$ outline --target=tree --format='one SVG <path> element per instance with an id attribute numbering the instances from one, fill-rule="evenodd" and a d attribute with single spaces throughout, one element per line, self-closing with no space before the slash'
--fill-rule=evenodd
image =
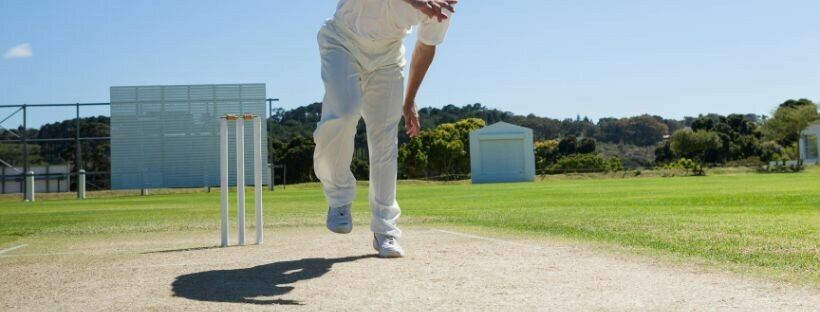
<path id="1" fill-rule="evenodd" d="M 313 165 L 313 154 L 315 146 L 314 142 L 310 139 L 300 136 L 295 136 L 288 143 L 282 156 L 281 162 L 286 166 L 287 172 L 287 180 L 294 183 L 312 181 L 314 180 Z"/>
<path id="2" fill-rule="evenodd" d="M 760 146 L 760 158 L 762 162 L 778 161 L 782 159 L 785 153 L 784 148 L 774 141 L 763 142 Z"/>
<path id="3" fill-rule="evenodd" d="M 678 156 L 672 151 L 670 142 L 666 140 L 663 144 L 656 148 L 654 152 L 655 156 L 655 164 L 658 165 L 669 163 L 675 160 Z"/>
<path id="4" fill-rule="evenodd" d="M 604 118 L 600 119 L 597 125 L 597 131 L 595 135 L 599 141 L 623 144 L 632 144 L 640 146 L 651 146 L 662 140 L 664 135 L 669 132 L 669 126 L 666 124 L 678 124 L 671 121 L 667 121 L 657 116 L 653 116 L 644 114 L 646 115 L 618 119 L 612 118 Z"/>
<path id="5" fill-rule="evenodd" d="M 700 159 L 701 168 L 706 159 L 707 153 L 722 147 L 723 143 L 717 133 L 703 130 L 693 131 L 690 129 L 684 129 L 675 132 L 672 136 L 670 143 L 670 149 L 676 154 L 684 157 Z"/>
<path id="6" fill-rule="evenodd" d="M 806 106 L 817 105 L 810 100 L 804 98 L 802 99 L 796 100 L 790 99 L 779 105 L 779 108 L 798 108 L 804 106 Z"/>
<path id="7" fill-rule="evenodd" d="M 558 146 L 558 150 L 559 154 L 566 156 L 571 155 L 576 153 L 577 149 L 576 144 L 577 146 L 577 140 L 575 136 L 569 136 L 562 138 L 559 142 Z"/>
<path id="8" fill-rule="evenodd" d="M 468 174 L 470 170 L 469 145 L 469 133 L 486 125 L 482 119 L 470 118 L 453 123 L 442 124 L 434 129 L 422 131 L 420 136 L 401 146 L 399 153 L 399 161 L 402 167 L 403 177 L 423 177 L 431 174 L 438 175 Z"/>
<path id="9" fill-rule="evenodd" d="M 626 119 L 606 118 L 600 118 L 597 125 L 598 130 L 595 136 L 599 141 L 623 144 L 626 138 L 625 132 L 626 126 Z"/>
<path id="10" fill-rule="evenodd" d="M 414 139 L 399 148 L 398 159 L 400 175 L 405 178 L 422 178 L 427 176 L 428 161 L 427 152 L 421 139 Z"/>
<path id="11" fill-rule="evenodd" d="M 629 118 L 626 126 L 625 133 L 628 137 L 628 141 L 633 144 L 640 146 L 651 146 L 662 140 L 664 135 L 668 134 L 668 126 L 660 120 L 655 117 L 648 115 L 643 115 L 635 117 Z"/>
<path id="12" fill-rule="evenodd" d="M 715 121 L 714 119 L 709 117 L 710 116 L 701 116 L 692 122 L 691 126 L 690 126 L 693 131 L 711 131 L 714 129 L 715 125 Z"/>
<path id="13" fill-rule="evenodd" d="M 540 172 L 546 169 L 561 157 L 558 151 L 558 146 L 559 142 L 556 140 L 545 140 L 543 141 L 538 141 L 534 143 L 534 151 L 535 155 L 536 167 Z"/>
<path id="14" fill-rule="evenodd" d="M 781 104 L 774 113 L 772 118 L 765 121 L 761 129 L 764 135 L 767 139 L 776 141 L 781 145 L 785 147 L 793 146 L 799 139 L 799 133 L 803 130 L 812 122 L 818 119 L 817 105 L 807 100 L 800 100 L 804 102 L 794 101 Z M 803 103 L 798 105 L 797 103 Z"/>
<path id="15" fill-rule="evenodd" d="M 594 139 L 590 138 L 582 138 L 578 143 L 576 150 L 577 153 L 584 154 L 594 153 L 596 150 L 596 142 Z"/>

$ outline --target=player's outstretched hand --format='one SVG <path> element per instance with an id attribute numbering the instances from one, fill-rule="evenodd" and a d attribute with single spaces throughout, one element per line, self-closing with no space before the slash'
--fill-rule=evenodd
<path id="1" fill-rule="evenodd" d="M 421 131 L 419 116 L 416 108 L 415 103 L 406 103 L 403 108 L 403 112 L 405 124 L 406 133 L 409 137 L 414 138 L 419 136 Z"/>
<path id="2" fill-rule="evenodd" d="M 431 18 L 437 18 L 439 22 L 440 22 L 449 18 L 444 11 L 445 9 L 455 14 L 454 7 L 459 0 L 404 0 L 415 8 Z"/>

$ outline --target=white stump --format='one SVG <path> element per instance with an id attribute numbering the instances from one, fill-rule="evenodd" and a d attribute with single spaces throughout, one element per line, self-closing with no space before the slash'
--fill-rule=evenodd
<path id="1" fill-rule="evenodd" d="M 220 193 L 221 239 L 221 247 L 228 247 L 228 214 L 229 192 L 229 183 L 228 140 L 228 120 L 225 118 L 221 118 L 220 123 Z"/>
<path id="2" fill-rule="evenodd" d="M 262 178 L 263 167 L 262 162 L 262 127 L 261 118 L 255 117 L 253 124 L 253 142 L 254 164 L 255 213 L 256 217 L 256 244 L 261 244 L 263 241 L 263 234 L 262 199 L 262 189 L 263 185 Z"/>
<path id="3" fill-rule="evenodd" d="M 238 245 L 245 245 L 245 193 L 245 177 L 244 154 L 244 119 L 241 117 L 236 120 L 236 174 L 237 196 L 237 207 L 238 229 Z"/>

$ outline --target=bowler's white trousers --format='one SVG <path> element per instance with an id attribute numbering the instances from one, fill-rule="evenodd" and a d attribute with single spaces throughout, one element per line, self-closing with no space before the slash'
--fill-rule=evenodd
<path id="1" fill-rule="evenodd" d="M 400 40 L 378 41 L 361 38 L 343 26 L 330 20 L 323 26 L 318 35 L 321 58 L 321 71 L 326 93 L 323 102 L 321 119 L 314 133 L 315 148 L 314 157 L 314 172 L 321 182 L 329 206 L 338 207 L 352 203 L 355 197 L 356 181 L 350 169 L 354 148 L 354 139 L 358 122 L 361 117 L 365 120 L 370 162 L 369 201 L 372 214 L 371 230 L 375 233 L 400 237 L 401 231 L 395 226 L 400 214 L 400 208 L 396 200 L 397 157 L 398 152 L 397 141 L 398 124 L 402 114 L 404 79 L 402 71 L 405 64 L 403 44 Z"/>

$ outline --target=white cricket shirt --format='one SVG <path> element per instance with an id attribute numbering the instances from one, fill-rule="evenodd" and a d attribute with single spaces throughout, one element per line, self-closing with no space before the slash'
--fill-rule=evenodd
<path id="1" fill-rule="evenodd" d="M 402 0 L 340 0 L 334 17 L 335 21 L 346 27 L 354 33 L 362 37 L 372 40 L 400 40 L 410 33 L 413 26 L 418 25 L 418 40 L 427 45 L 437 45 L 443 42 L 448 28 L 450 19 L 439 22 L 437 18 L 430 18 Z M 445 10 L 446 15 L 451 15 L 449 11 Z"/>

